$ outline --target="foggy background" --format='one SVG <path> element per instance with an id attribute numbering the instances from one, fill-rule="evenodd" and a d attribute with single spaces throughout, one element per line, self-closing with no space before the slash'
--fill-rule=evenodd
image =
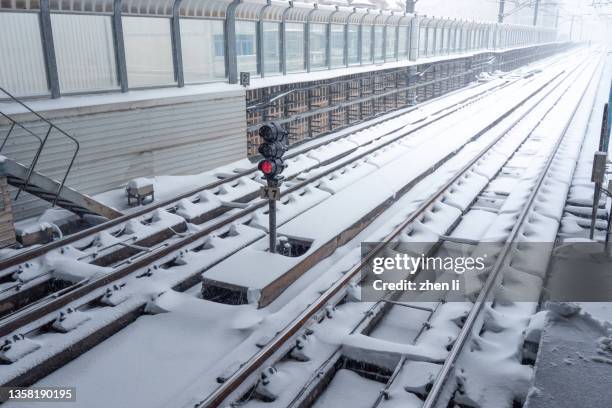
<path id="1" fill-rule="evenodd" d="M 612 15 L 612 0 L 540 0 L 537 25 L 553 28 L 557 26 L 559 33 L 559 40 L 569 40 L 571 31 L 573 40 L 593 40 L 610 41 L 612 34 L 610 23 Z M 499 10 L 499 0 L 417 0 L 415 7 L 416 13 L 421 15 L 493 22 L 497 22 Z M 536 0 L 505 0 L 504 22 L 515 24 L 533 25 Z M 301 0 L 307 2 L 318 2 L 324 4 L 333 4 L 376 8 L 401 12 L 406 9 L 406 0 Z"/>

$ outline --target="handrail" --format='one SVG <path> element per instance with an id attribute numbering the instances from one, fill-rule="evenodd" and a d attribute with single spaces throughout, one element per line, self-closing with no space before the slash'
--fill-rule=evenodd
<path id="1" fill-rule="evenodd" d="M 5 89 L 0 86 L 0 91 L 7 95 L 10 99 L 20 105 L 32 114 L 49 126 L 44 138 L 42 139 L 17 121 L 0 111 L 0 114 L 12 122 L 11 127 L 0 148 L 0 152 L 3 149 L 15 125 L 25 130 L 39 140 L 39 146 L 29 167 L 26 179 L 23 184 L 18 190 L 15 199 L 17 199 L 24 188 L 27 187 L 43 149 L 51 133 L 54 128 L 64 136 L 70 139 L 75 145 L 75 149 L 68 166 L 56 193 L 51 206 L 55 206 L 80 149 L 80 145 L 76 138 L 75 138 L 54 124 L 24 103 Z"/>
<path id="2" fill-rule="evenodd" d="M 39 141 L 39 147 L 42 143 L 42 139 L 40 137 L 24 126 L 22 125 L 11 117 L 0 111 L 0 115 L 1 115 L 11 122 L 11 126 L 2 143 L 0 146 L 0 152 L 2 151 L 11 134 L 14 129 L 15 125 L 19 126 L 21 128 Z"/>

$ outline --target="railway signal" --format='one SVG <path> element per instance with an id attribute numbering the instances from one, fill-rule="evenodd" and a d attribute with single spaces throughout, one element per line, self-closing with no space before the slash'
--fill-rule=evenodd
<path id="1" fill-rule="evenodd" d="M 282 157 L 288 148 L 288 132 L 278 124 L 273 121 L 260 127 L 259 134 L 263 141 L 258 150 L 263 157 L 258 165 L 258 169 L 262 172 L 264 177 L 267 181 L 267 186 L 262 188 L 261 194 L 261 198 L 268 199 L 269 203 L 269 221 L 270 253 L 276 253 L 276 203 L 280 198 L 280 185 L 282 182 L 282 178 L 281 174 L 286 167 Z"/>
<path id="2" fill-rule="evenodd" d="M 262 126 L 259 130 L 259 134 L 263 141 L 258 150 L 264 159 L 259 164 L 259 169 L 268 181 L 273 180 L 280 181 L 279 177 L 285 167 L 282 157 L 287 150 L 288 146 L 287 140 L 288 134 L 279 124 L 272 122 Z"/>

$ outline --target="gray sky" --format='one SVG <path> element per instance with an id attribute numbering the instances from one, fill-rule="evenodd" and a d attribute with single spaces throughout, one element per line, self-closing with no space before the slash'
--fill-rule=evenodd
<path id="1" fill-rule="evenodd" d="M 554 27 L 557 22 L 557 10 L 559 10 L 558 27 L 562 39 L 569 39 L 570 27 L 572 27 L 573 39 L 577 39 L 581 31 L 585 40 L 592 38 L 600 38 L 605 39 L 612 36 L 610 28 L 606 33 L 602 18 L 596 14 L 608 14 L 612 17 L 612 4 L 604 7 L 596 8 L 592 6 L 593 2 L 612 2 L 612 0 L 540 0 L 538 24 L 549 27 Z M 416 12 L 421 15 L 493 22 L 497 21 L 499 6 L 499 0 L 418 0 L 416 4 Z M 529 25 L 533 24 L 535 0 L 505 0 L 505 15 L 504 22 L 508 23 Z M 326 4 L 356 5 L 391 10 L 404 11 L 406 4 L 406 0 L 297 0 L 299 1 L 314 2 L 319 1 Z M 572 25 L 572 15 L 574 20 Z"/>
<path id="2" fill-rule="evenodd" d="M 583 39 L 596 38 L 604 38 L 611 35 L 610 32 L 606 33 L 601 18 L 596 14 L 612 14 L 612 5 L 596 8 L 592 7 L 593 0 L 540 0 L 540 7 L 538 23 L 546 26 L 555 27 L 557 8 L 559 8 L 559 19 L 558 23 L 559 31 L 568 38 L 574 15 L 573 38 L 577 39 L 582 27 Z M 499 0 L 418 0 L 416 4 L 416 13 L 436 16 L 474 20 L 497 21 L 499 5 Z M 506 0 L 505 11 L 506 16 L 504 21 L 510 23 L 531 25 L 533 21 L 534 9 L 533 5 L 536 0 Z M 398 7 L 406 3 L 401 0 L 395 0 Z"/>
<path id="3" fill-rule="evenodd" d="M 473 20 L 496 21 L 499 8 L 499 0 L 418 0 L 416 6 L 417 12 L 423 14 L 439 16 L 442 12 L 444 17 L 459 18 Z M 509 14 L 505 19 L 506 22 L 519 24 L 532 24 L 534 12 L 533 1 L 527 0 L 506 0 L 505 13 Z M 540 13 L 540 17 L 546 25 L 554 25 L 556 4 L 560 0 L 541 0 Z"/>

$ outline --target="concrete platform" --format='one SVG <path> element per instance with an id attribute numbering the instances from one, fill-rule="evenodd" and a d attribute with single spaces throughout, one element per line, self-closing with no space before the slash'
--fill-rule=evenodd
<path id="1" fill-rule="evenodd" d="M 543 332 L 537 359 L 534 384 L 524 408 L 608 408 L 612 406 L 612 350 L 603 344 L 603 339 L 610 335 L 611 328 L 607 328 L 588 314 L 583 313 L 568 317 L 555 317 L 549 321 Z"/>

